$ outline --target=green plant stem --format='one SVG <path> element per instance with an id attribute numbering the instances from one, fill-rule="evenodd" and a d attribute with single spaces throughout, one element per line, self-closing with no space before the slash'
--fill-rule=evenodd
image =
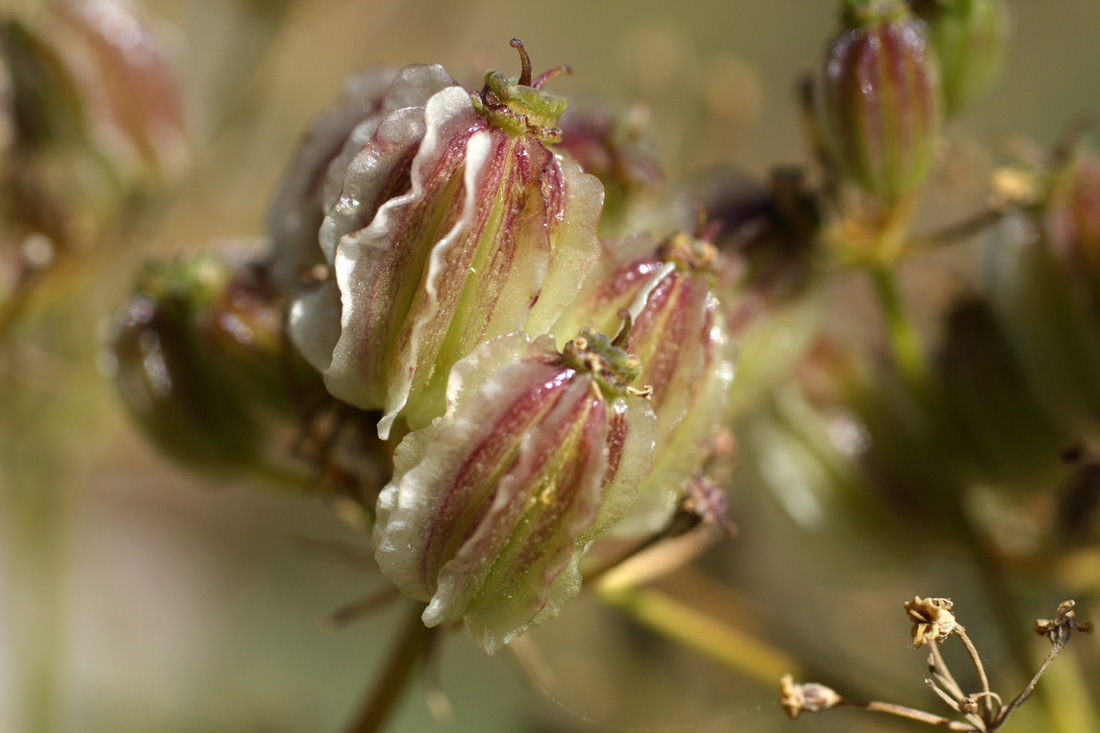
<path id="1" fill-rule="evenodd" d="M 404 632 L 392 650 L 385 666 L 352 723 L 345 729 L 345 733 L 376 733 L 381 730 L 401 699 L 415 670 L 419 667 L 432 630 L 425 627 L 420 617 L 421 611 L 418 606 L 416 611 L 408 620 Z"/>
<path id="2" fill-rule="evenodd" d="M 956 223 L 935 232 L 910 238 L 906 246 L 905 255 L 912 256 L 970 239 L 986 231 L 1006 217 L 1007 209 L 1003 207 L 993 207 L 979 212 L 967 219 Z"/>
<path id="3" fill-rule="evenodd" d="M 801 665 L 788 655 L 754 636 L 687 605 L 656 589 L 635 587 L 625 588 L 619 587 L 609 588 L 596 586 L 600 600 L 624 613 L 635 621 L 671 640 L 682 644 L 739 673 L 770 687 L 786 672 L 799 677 Z"/>
<path id="4" fill-rule="evenodd" d="M 904 305 L 898 285 L 895 269 L 888 264 L 877 264 L 870 268 L 876 294 L 882 308 L 890 349 L 897 367 L 901 373 L 911 385 L 919 386 L 924 384 L 927 372 L 923 350 L 917 330 Z"/>

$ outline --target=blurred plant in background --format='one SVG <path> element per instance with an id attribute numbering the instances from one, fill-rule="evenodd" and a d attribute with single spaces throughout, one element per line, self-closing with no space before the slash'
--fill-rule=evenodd
<path id="1" fill-rule="evenodd" d="M 33 288 L 51 272 L 103 242 L 115 240 L 126 217 L 141 215 L 136 208 L 155 186 L 178 178 L 188 154 L 181 90 L 161 47 L 144 17 L 121 4 L 109 2 L 52 3 L 23 13 L 10 13 L 3 19 L 3 118 L 0 144 L 3 154 L 3 244 L 0 248 L 0 327 L 5 332 Z"/>
<path id="2" fill-rule="evenodd" d="M 1037 629 L 1055 650 L 1036 661 L 1022 621 L 1038 602 L 1073 596 L 1087 610 L 1095 597 L 1099 565 L 1100 165 L 1086 143 L 1087 121 L 1047 147 L 1017 137 L 1001 164 L 984 167 L 954 136 L 951 128 L 988 93 L 1008 58 L 1009 9 L 1002 0 L 841 0 L 837 29 L 797 88 L 802 131 L 812 159 L 756 176 L 727 163 L 743 116 L 751 116 L 763 92 L 750 68 L 733 57 L 694 57 L 675 37 L 643 26 L 623 41 L 627 98 L 573 102 L 554 92 L 572 81 L 567 66 L 535 75 L 525 47 L 515 39 L 519 76 L 492 70 L 478 80 L 478 60 L 443 47 L 395 63 L 463 58 L 451 65 L 386 65 L 353 75 L 291 155 L 262 126 L 273 104 L 260 102 L 283 79 L 306 71 L 300 49 L 276 51 L 300 29 L 325 26 L 336 4 L 236 3 L 191 8 L 190 23 L 221 17 L 234 39 L 200 33 L 225 74 L 212 74 L 192 47 L 192 113 L 153 22 L 115 0 L 31 3 L 8 10 L 2 34 L 4 191 L 0 214 L 0 352 L 11 416 L 42 414 L 25 430 L 16 417 L 5 420 L 4 472 L 16 578 L 35 590 L 5 621 L 35 631 L 13 648 L 11 670 L 28 688 L 22 724 L 44 730 L 87 729 L 70 721 L 63 644 L 67 486 L 102 449 L 79 438 L 110 422 L 105 404 L 86 404 L 63 429 L 65 406 L 46 397 L 51 389 L 83 394 L 87 374 L 59 365 L 48 389 L 29 389 L 53 353 L 74 364 L 90 361 L 88 318 L 108 311 L 130 269 L 113 263 L 142 261 L 135 287 L 103 329 L 97 364 L 152 444 L 204 482 L 273 489 L 241 496 L 233 522 L 283 501 L 292 515 L 313 501 L 347 525 L 312 524 L 306 545 L 375 576 L 363 596 L 330 617 L 372 624 L 373 659 L 389 647 L 356 714 L 346 698 L 357 685 L 322 661 L 318 679 L 346 692 L 281 719 L 279 708 L 210 728 L 379 730 L 422 703 L 404 692 L 415 675 L 426 681 L 426 703 L 439 721 L 455 706 L 455 727 L 484 724 L 461 713 L 461 697 L 486 694 L 474 677 L 437 680 L 445 632 L 463 623 L 480 654 L 509 650 L 527 680 L 567 710 L 570 696 L 590 707 L 612 682 L 578 692 L 566 673 L 569 647 L 606 653 L 605 675 L 621 667 L 638 686 L 673 685 L 670 695 L 727 697 L 748 710 L 787 672 L 825 683 L 798 685 L 783 676 L 780 705 L 791 716 L 835 707 L 866 707 L 956 730 L 1098 729 L 1097 655 L 1087 640 L 1054 665 L 1075 622 L 1073 600 Z M 955 719 L 922 711 L 939 701 L 854 702 L 904 694 L 900 675 L 883 675 L 883 649 L 895 642 L 867 619 L 924 585 L 953 586 L 982 619 L 967 631 L 950 616 L 952 601 L 917 598 L 907 605 L 917 647 L 929 644 L 931 688 Z M 148 257 L 141 240 L 175 242 L 209 211 L 214 242 L 169 257 Z M 279 186 L 218 163 L 253 149 L 254 160 L 290 159 Z M 674 671 L 685 648 L 734 673 L 689 687 Z M 973 672 L 954 678 L 938 648 L 956 634 L 973 662 Z M 584 717 L 519 712 L 530 726 L 575 730 Z M 988 659 L 1024 693 L 1006 704 L 990 689 Z M 712 702 L 690 722 L 728 730 L 731 706 Z M 364 9 L 382 29 L 413 10 L 384 2 Z M 881 730 L 882 721 L 834 712 L 839 730 Z M 650 725 L 644 704 L 611 713 L 613 725 Z M 780 710 L 745 718 L 746 730 L 785 729 Z M 954 176 L 978 193 L 940 213 Z M 181 729 L 219 719 L 180 712 L 166 720 Z M 295 594 L 286 568 L 272 575 L 278 594 Z M 236 208 L 233 228 L 215 212 Z"/>

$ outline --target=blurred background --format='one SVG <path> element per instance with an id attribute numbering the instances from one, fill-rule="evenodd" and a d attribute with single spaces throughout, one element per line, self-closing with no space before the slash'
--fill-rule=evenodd
<path id="1" fill-rule="evenodd" d="M 337 519 L 325 504 L 240 482 L 200 478 L 159 456 L 129 420 L 100 368 L 101 338 L 145 257 L 201 248 L 216 239 L 261 236 L 265 208 L 303 131 L 336 100 L 346 75 L 369 66 L 440 62 L 461 82 L 475 86 L 486 67 L 519 72 L 511 37 L 522 38 L 537 70 L 568 63 L 576 73 L 553 80 L 552 91 L 574 99 L 645 105 L 659 157 L 672 179 L 728 163 L 761 177 L 774 165 L 808 162 L 793 91 L 797 78 L 817 60 L 835 27 L 834 2 L 809 0 L 666 3 L 661 0 L 559 0 L 555 3 L 418 0 L 146 0 L 182 77 L 194 159 L 188 173 L 151 203 L 103 252 L 88 258 L 47 297 L 34 300 L 0 349 L 0 731 L 338 731 L 356 709 L 409 609 L 399 604 L 337 629 L 324 623 L 330 612 L 384 583 L 370 565 L 367 536 Z M 760 637 L 857 695 L 934 707 L 922 682 L 925 658 L 912 650 L 900 603 L 914 595 L 950 596 L 989 663 L 995 686 L 1019 687 L 1003 638 L 981 621 L 995 611 L 980 587 L 981 568 L 936 544 L 899 540 L 888 530 L 832 510 L 826 498 L 792 503 L 775 485 L 797 492 L 807 476 L 758 431 L 741 439 L 763 459 L 745 462 L 731 493 L 731 518 L 739 530 L 692 568 L 663 581 L 665 589 Z M 407 696 L 392 722 L 392 731 L 660 731 L 913 730 L 889 720 L 842 712 L 791 723 L 777 706 L 775 690 L 664 641 L 586 595 L 532 636 L 545 656 L 546 673 L 534 682 L 509 653 L 487 657 L 462 634 L 451 634 L 442 649 L 439 681 L 454 710 L 447 722 L 432 716 L 420 687 Z M 1100 5 L 1082 0 L 1011 3 L 1014 37 L 1000 83 L 948 129 L 951 151 L 926 199 L 928 226 L 960 218 L 981 205 L 995 152 L 1018 132 L 1050 145 L 1080 112 L 1095 112 L 1100 95 Z M 977 242 L 912 264 L 905 284 L 930 310 L 966 286 L 981 259 Z M 1050 614 L 1059 599 L 1021 583 L 1014 586 L 1024 618 Z M 830 295 L 834 307 L 861 303 L 862 281 L 854 277 Z M 1097 700 L 1099 681 L 1069 674 L 1043 683 L 1082 688 Z M 875 340 L 858 316 L 835 323 L 845 338 Z M 1008 730 L 1034 730 L 1025 710 Z M 1095 587 L 1100 574 L 1094 566 L 1081 571 Z M 1096 660 L 1095 645 L 1076 650 Z M 699 572 L 717 582 L 692 583 Z"/>

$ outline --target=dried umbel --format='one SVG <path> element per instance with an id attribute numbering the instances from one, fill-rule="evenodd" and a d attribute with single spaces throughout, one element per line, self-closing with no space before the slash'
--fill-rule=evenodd
<path id="1" fill-rule="evenodd" d="M 841 706 L 887 714 L 927 724 L 935 728 L 974 733 L 999 730 L 1018 707 L 1030 698 L 1039 680 L 1069 640 L 1071 629 L 1090 634 L 1093 626 L 1089 623 L 1076 620 L 1073 599 L 1060 604 L 1054 619 L 1041 619 L 1035 622 L 1035 632 L 1051 639 L 1052 649 L 1029 683 L 1008 704 L 991 689 L 982 656 L 951 612 L 953 604 L 949 598 L 917 598 L 904 604 L 907 616 L 914 622 L 913 637 L 916 648 L 929 646 L 927 687 L 963 721 L 897 704 L 875 701 L 866 702 L 844 698 L 829 688 L 813 683 L 797 685 L 789 674 L 780 679 L 780 703 L 790 718 L 797 718 L 802 712 L 818 712 Z M 956 680 L 938 646 L 950 636 L 955 636 L 964 647 L 980 686 L 980 691 L 967 693 Z"/>
<path id="2" fill-rule="evenodd" d="M 1086 634 L 1091 634 L 1093 629 L 1091 621 L 1077 621 L 1075 607 L 1077 603 L 1073 600 L 1067 600 L 1060 604 L 1053 619 L 1037 619 L 1034 625 L 1034 630 L 1037 634 L 1048 637 L 1053 645 L 1063 645 L 1069 640 L 1071 631 L 1075 630 Z"/>
<path id="3" fill-rule="evenodd" d="M 411 429 L 423 428 L 444 411 L 444 392 L 451 367 L 485 340 L 514 332 L 544 333 L 572 298 L 599 250 L 595 235 L 603 197 L 600 182 L 546 146 L 560 137 L 554 126 L 565 101 L 541 90 L 548 75 L 532 81 L 524 53 L 525 78 L 513 85 L 499 72 L 490 72 L 483 91 L 472 94 L 454 84 L 440 67 L 411 67 L 400 72 L 383 96 L 383 107 L 394 110 L 376 122 L 373 134 L 345 168 L 342 190 L 321 227 L 320 244 L 336 281 L 299 299 L 292 314 L 291 334 L 306 356 L 322 371 L 331 394 L 357 407 L 383 409 L 378 433 L 387 436 L 400 416 Z"/>
<path id="4" fill-rule="evenodd" d="M 816 91 L 818 119 L 830 157 L 844 176 L 890 205 L 921 187 L 931 168 L 942 125 L 942 106 L 939 69 L 923 23 L 912 15 L 902 0 L 847 0 L 842 17 L 843 29 L 828 47 Z"/>
<path id="5" fill-rule="evenodd" d="M 955 618 L 951 611 L 953 604 L 950 599 L 940 598 L 929 598 L 923 599 L 918 596 L 904 604 L 906 614 L 913 623 L 912 635 L 914 647 L 918 649 L 928 642 L 942 643 L 954 632 L 956 627 Z"/>
<path id="6" fill-rule="evenodd" d="M 486 651 L 494 652 L 531 626 L 554 616 L 580 591 L 579 559 L 589 543 L 615 523 L 633 503 L 637 485 L 648 472 L 657 431 L 656 420 L 645 398 L 629 389 L 641 366 L 636 357 L 611 344 L 606 336 L 585 330 L 559 353 L 548 336 L 532 340 L 524 333 L 491 340 L 460 361 L 450 373 L 447 414 L 428 428 L 408 434 L 397 449 L 395 476 L 379 497 L 374 543 L 380 568 L 405 594 L 428 603 L 422 619 L 430 626 L 463 620 L 473 637 Z"/>

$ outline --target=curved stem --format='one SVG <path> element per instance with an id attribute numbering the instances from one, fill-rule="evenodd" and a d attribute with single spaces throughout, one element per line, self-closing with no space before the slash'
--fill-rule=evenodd
<path id="1" fill-rule="evenodd" d="M 1030 625 L 1021 618 L 1016 609 L 1015 602 L 1004 567 L 985 542 L 966 509 L 959 500 L 952 513 L 960 519 L 959 523 L 963 544 L 970 553 L 971 559 L 980 570 L 978 576 L 995 619 L 1000 627 L 1001 635 L 1005 639 L 1017 672 L 1024 678 L 1028 675 L 1032 662 L 1027 650 L 1026 639 L 1031 638 Z M 1044 688 L 1035 689 L 1031 687 L 1029 693 L 1035 692 L 1035 702 L 1044 709 L 1043 718 L 1052 724 L 1052 731 L 1067 733 L 1074 729 L 1059 722 L 1054 713 L 1055 706 Z M 1004 723 L 1005 716 L 1003 710 L 997 717 L 996 728 Z M 1008 704 L 1014 709 L 1024 700 Z"/>
<path id="2" fill-rule="evenodd" d="M 378 679 L 352 723 L 345 729 L 345 733 L 376 733 L 381 730 L 399 702 L 421 660 L 432 630 L 425 627 L 420 617 L 419 606 L 407 622 L 406 629 L 394 647 L 387 662 Z"/>
<path id="3" fill-rule="evenodd" d="M 929 645 L 930 649 L 930 671 L 938 681 L 942 684 L 955 700 L 956 702 L 962 699 L 964 695 L 960 687 L 944 661 L 937 642 Z"/>
<path id="4" fill-rule="evenodd" d="M 961 641 L 967 652 L 979 679 L 985 712 L 982 717 L 987 723 L 992 722 L 997 712 L 986 672 L 979 653 L 961 625 L 956 625 L 954 632 L 955 636 Z"/>
<path id="5" fill-rule="evenodd" d="M 786 673 L 799 674 L 800 664 L 784 652 L 771 646 L 762 640 L 685 604 L 658 590 L 647 588 L 613 588 L 597 585 L 599 599 L 621 611 L 637 622 L 671 640 L 682 644 L 737 672 L 768 686 L 774 686 L 776 680 Z"/>
<path id="6" fill-rule="evenodd" d="M 1004 218 L 1008 211 L 1003 207 L 993 207 L 980 212 L 965 220 L 956 223 L 937 231 L 925 235 L 921 235 L 911 238 L 907 246 L 906 254 L 911 255 L 925 252 L 947 245 L 961 242 L 984 232 Z"/>
<path id="7" fill-rule="evenodd" d="M 1064 647 L 1064 642 L 1055 642 L 1050 652 L 1027 686 L 1007 705 L 1002 708 L 994 721 L 994 727 L 999 727 L 1015 709 L 1028 699 L 1034 690 L 1039 680 Z"/>
<path id="8" fill-rule="evenodd" d="M 955 721 L 922 711 L 895 704 L 879 702 L 860 702 L 843 700 L 838 704 L 872 711 L 880 712 L 921 722 L 937 727 L 949 730 L 971 733 L 975 733 L 982 730 L 969 723 Z"/>

